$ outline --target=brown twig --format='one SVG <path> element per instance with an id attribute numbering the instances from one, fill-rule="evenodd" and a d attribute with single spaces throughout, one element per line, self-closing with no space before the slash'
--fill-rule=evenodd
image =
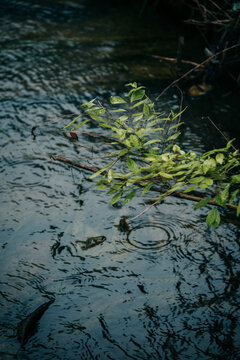
<path id="1" fill-rule="evenodd" d="M 219 25 L 221 26 L 228 23 L 232 21 L 233 20 L 227 19 L 219 20 L 221 19 L 210 21 L 200 21 L 192 19 L 184 21 L 189 24 L 197 25 L 201 26 L 205 26 L 209 24 L 215 25 Z"/>
<path id="2" fill-rule="evenodd" d="M 177 59 L 175 58 L 166 57 L 157 55 L 152 55 L 152 57 L 158 59 L 168 61 L 175 63 L 177 63 Z M 185 60 L 181 60 L 179 61 L 185 64 L 189 64 L 195 66 L 199 65 L 199 63 L 198 63 L 191 61 Z M 200 66 L 204 67 L 204 66 L 200 64 L 200 65 Z"/>
<path id="3" fill-rule="evenodd" d="M 175 192 L 171 194 L 169 194 L 175 197 L 181 198 L 189 200 L 196 202 L 198 202 L 202 200 L 204 198 L 197 196 L 189 195 L 179 192 Z M 237 210 L 237 206 L 232 204 L 227 203 L 226 206 L 227 207 L 231 209 Z M 210 200 L 208 204 L 217 206 L 221 206 L 214 200 Z"/>
<path id="4" fill-rule="evenodd" d="M 209 0 L 215 7 L 227 17 L 228 17 L 228 19 L 232 20 L 232 17 L 225 11 L 224 10 L 223 8 L 222 8 L 212 0 Z"/>
<path id="5" fill-rule="evenodd" d="M 100 170 L 100 169 L 93 168 L 83 164 L 78 163 L 78 162 L 71 160 L 61 156 L 55 155 L 51 155 L 51 157 L 55 160 L 68 164 L 73 166 L 87 170 L 91 172 L 96 172 Z"/>
<path id="6" fill-rule="evenodd" d="M 161 201 L 159 200 L 156 201 L 152 204 L 146 208 L 140 213 L 134 217 L 132 218 L 127 220 L 127 222 L 130 222 L 136 219 L 141 216 L 148 211 L 154 206 Z"/>
<path id="7" fill-rule="evenodd" d="M 168 89 L 174 85 L 187 76 L 201 66 L 209 62 L 215 57 L 223 53 L 232 49 L 240 46 L 240 44 L 236 44 L 232 46 L 224 49 L 216 53 L 209 57 L 201 63 L 197 65 L 193 68 L 184 74 L 179 78 L 175 80 L 162 91 L 156 98 L 157 99 L 161 97 Z"/>

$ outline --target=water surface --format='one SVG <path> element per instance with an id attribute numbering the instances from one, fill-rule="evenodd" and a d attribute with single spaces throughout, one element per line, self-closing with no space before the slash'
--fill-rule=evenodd
<path id="1" fill-rule="evenodd" d="M 162 205 L 134 221 L 126 233 L 118 226 L 122 218 L 135 216 L 150 204 L 148 198 L 139 198 L 123 208 L 108 206 L 109 198 L 90 181 L 88 172 L 72 169 L 67 165 L 54 161 L 50 155 L 57 154 L 87 164 L 101 164 L 102 160 L 98 158 L 107 148 L 102 141 L 82 135 L 79 142 L 74 143 L 68 135 L 57 132 L 79 109 L 81 103 L 97 96 L 102 101 L 122 90 L 124 83 L 135 80 L 149 87 L 152 96 L 156 96 L 170 80 L 170 68 L 150 57 L 151 53 L 175 57 L 179 28 L 163 18 L 138 18 L 138 9 L 133 6 L 118 7 L 97 1 L 50 1 L 11 0 L 1 2 L 0 75 L 1 158 L 1 207 L 0 348 L 2 358 L 21 352 L 16 330 L 19 322 L 50 298 L 56 298 L 40 319 L 37 330 L 28 340 L 21 353 L 22 358 L 34 359 L 116 359 L 192 359 L 240 359 L 239 284 L 240 273 L 239 254 L 240 239 L 238 222 L 231 213 L 225 212 L 222 225 L 215 231 L 207 228 L 204 221 L 208 210 L 193 212 L 191 203 L 181 199 L 168 198 Z M 194 101 L 186 115 L 185 133 L 181 141 L 186 149 L 191 148 L 199 153 L 216 144 L 221 143 L 214 130 L 210 130 L 206 141 L 207 123 L 200 118 L 207 112 L 219 120 L 231 110 L 229 97 L 236 103 L 235 97 L 227 95 L 227 89 L 217 90 L 208 97 Z M 180 108 L 176 90 L 163 96 L 161 106 L 164 111 Z M 186 53 L 198 58 L 198 42 L 186 43 Z M 98 132 L 91 124 L 86 124 L 84 131 Z M 103 239 L 88 247 L 89 238 Z M 32 126 L 37 126 L 35 141 L 31 133 Z M 226 128 L 226 133 L 231 136 L 231 128 Z M 89 151 L 89 145 L 98 151 Z M 186 95 L 186 102 L 192 100 Z"/>

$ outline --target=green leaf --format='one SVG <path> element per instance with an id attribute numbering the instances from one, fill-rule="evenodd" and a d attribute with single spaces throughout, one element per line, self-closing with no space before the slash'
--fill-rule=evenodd
<path id="1" fill-rule="evenodd" d="M 118 96 L 111 96 L 110 99 L 111 104 L 119 104 L 126 103 L 126 101 L 120 97 Z"/>
<path id="2" fill-rule="evenodd" d="M 119 141 L 123 141 L 125 139 L 126 135 L 126 130 L 122 129 L 113 128 L 115 129 L 112 129 L 116 132 L 119 139 Z"/>
<path id="3" fill-rule="evenodd" d="M 189 183 L 194 184 L 196 184 L 202 182 L 205 178 L 202 176 L 198 176 L 200 177 L 197 177 L 190 179 Z"/>
<path id="4" fill-rule="evenodd" d="M 238 202 L 237 211 L 237 216 L 239 216 L 240 212 L 240 201 Z"/>
<path id="5" fill-rule="evenodd" d="M 138 190 L 139 189 L 134 189 L 136 190 L 132 190 L 125 198 L 122 204 L 123 205 L 124 205 L 132 200 L 135 196 Z"/>
<path id="6" fill-rule="evenodd" d="M 145 90 L 141 89 L 137 89 L 139 90 L 134 90 L 136 91 L 132 92 L 131 98 L 131 102 L 137 101 L 142 99 L 145 94 Z"/>
<path id="7" fill-rule="evenodd" d="M 67 125 L 62 129 L 64 129 L 70 126 L 75 122 L 77 121 L 75 120 L 78 120 L 80 118 L 81 114 L 79 115 L 75 118 Z"/>
<path id="8" fill-rule="evenodd" d="M 173 111 L 171 111 L 172 117 L 172 121 L 176 119 L 175 118 L 179 117 L 186 109 L 185 107 L 182 111 L 176 114 L 175 115 Z"/>
<path id="9" fill-rule="evenodd" d="M 108 182 L 110 183 L 112 181 L 113 177 L 113 169 L 111 168 L 108 172 Z"/>
<path id="10" fill-rule="evenodd" d="M 167 141 L 171 141 L 177 139 L 177 136 L 178 138 L 181 133 L 182 132 L 180 132 L 178 132 L 174 134 L 167 139 Z"/>
<path id="11" fill-rule="evenodd" d="M 229 195 L 229 191 L 230 185 L 228 184 L 225 189 L 224 189 L 220 195 L 221 201 L 224 203 L 226 203 L 227 200 Z"/>
<path id="12" fill-rule="evenodd" d="M 182 122 L 180 123 L 179 123 L 169 128 L 169 132 L 170 131 L 174 129 L 177 128 L 183 124 L 185 123 Z"/>
<path id="13" fill-rule="evenodd" d="M 112 164 L 113 164 L 114 161 L 113 161 L 107 165 L 95 173 L 90 176 L 89 179 L 93 179 L 102 173 Z"/>
<path id="14" fill-rule="evenodd" d="M 128 167 L 131 171 L 135 172 L 139 170 L 139 168 L 135 161 L 128 156 L 127 155 L 127 159 L 126 162 Z"/>
<path id="15" fill-rule="evenodd" d="M 139 145 L 139 141 L 137 136 L 135 135 L 130 135 L 130 137 L 129 138 L 133 145 L 137 148 Z"/>
<path id="16" fill-rule="evenodd" d="M 157 139 L 154 139 L 150 140 L 145 143 L 144 142 L 144 146 L 150 145 L 157 142 L 161 142 L 161 140 Z"/>
<path id="17" fill-rule="evenodd" d="M 153 132 L 162 131 L 165 129 L 163 128 L 155 128 L 153 129 L 147 129 L 148 132 Z"/>
<path id="18" fill-rule="evenodd" d="M 127 152 L 128 154 L 128 150 L 126 149 L 125 149 L 121 150 L 121 152 L 117 155 L 120 157 L 124 156 Z"/>
<path id="19" fill-rule="evenodd" d="M 238 175 L 233 175 L 232 178 L 232 182 L 235 183 L 240 183 L 240 174 Z"/>
<path id="20" fill-rule="evenodd" d="M 229 203 L 232 204 L 237 195 L 240 190 L 238 189 L 234 191 L 233 191 L 230 198 Z"/>
<path id="21" fill-rule="evenodd" d="M 83 103 L 82 104 L 81 106 L 85 107 L 90 108 L 95 105 L 94 102 L 96 99 L 97 98 L 92 99 L 91 101 Z"/>
<path id="22" fill-rule="evenodd" d="M 209 170 L 210 169 L 212 168 L 212 164 L 211 159 L 206 159 L 208 160 L 205 160 L 202 166 L 203 168 L 203 173 L 206 174 Z"/>
<path id="23" fill-rule="evenodd" d="M 125 84 L 125 86 L 130 86 L 134 88 L 137 88 L 137 84 L 138 83 L 135 82 L 131 83 Z"/>
<path id="24" fill-rule="evenodd" d="M 148 105 L 146 104 L 144 104 L 143 108 L 143 112 L 146 117 L 149 117 L 151 113 Z"/>
<path id="25" fill-rule="evenodd" d="M 128 118 L 128 116 L 124 115 L 121 116 L 117 119 L 122 122 L 126 121 Z"/>
<path id="26" fill-rule="evenodd" d="M 148 162 L 153 162 L 159 160 L 159 155 L 154 155 L 156 156 L 153 155 L 151 155 L 144 158 L 144 160 Z"/>
<path id="27" fill-rule="evenodd" d="M 220 194 L 219 193 L 215 196 L 215 200 L 217 204 L 221 206 L 225 206 L 225 204 L 222 200 Z"/>
<path id="28" fill-rule="evenodd" d="M 203 207 L 207 205 L 211 199 L 209 198 L 205 198 L 201 200 L 194 206 L 194 210 L 196 210 Z"/>
<path id="29" fill-rule="evenodd" d="M 220 164 L 220 165 L 223 164 L 224 160 L 224 154 L 220 153 L 219 152 L 216 156 L 216 162 Z"/>
<path id="30" fill-rule="evenodd" d="M 102 117 L 97 115 L 90 114 L 88 115 L 92 118 L 91 119 L 98 121 L 101 121 L 102 119 Z"/>
<path id="31" fill-rule="evenodd" d="M 86 123 L 90 121 L 88 120 L 84 120 L 84 121 L 72 128 L 71 131 L 76 129 L 82 126 Z"/>
<path id="32" fill-rule="evenodd" d="M 184 190 L 184 193 L 186 193 L 190 192 L 194 190 L 198 187 L 197 185 L 193 185 Z"/>
<path id="33" fill-rule="evenodd" d="M 106 158 L 114 156 L 119 154 L 119 151 L 116 151 L 114 152 L 104 156 L 104 158 Z"/>
<path id="34" fill-rule="evenodd" d="M 136 114 L 132 115 L 134 116 L 134 118 L 133 122 L 136 122 L 142 119 L 143 117 L 143 113 L 139 113 L 141 114 Z"/>
<path id="35" fill-rule="evenodd" d="M 219 211 L 215 208 L 211 210 L 206 219 L 206 222 L 208 226 L 212 225 L 214 229 L 216 227 L 220 224 L 220 215 Z"/>
<path id="36" fill-rule="evenodd" d="M 101 183 L 100 184 L 96 184 L 96 185 L 98 188 L 99 189 L 105 189 L 107 186 L 105 184 Z"/>
<path id="37" fill-rule="evenodd" d="M 173 149 L 172 147 L 173 152 L 175 152 L 179 154 L 183 155 L 186 153 L 182 150 L 181 149 L 178 145 L 174 144 Z"/>
<path id="38" fill-rule="evenodd" d="M 112 113 L 125 112 L 126 112 L 126 110 L 121 108 L 120 109 L 112 110 L 111 111 Z"/>
<path id="39" fill-rule="evenodd" d="M 230 140 L 227 144 L 226 149 L 228 149 L 232 146 L 232 142 L 236 140 L 234 139 Z"/>
<path id="40" fill-rule="evenodd" d="M 114 205 L 121 197 L 122 195 L 122 191 L 117 193 L 112 197 L 112 198 L 110 202 L 110 205 Z"/>
<path id="41" fill-rule="evenodd" d="M 140 101 L 136 103 L 132 106 L 132 109 L 137 107 L 145 103 L 148 99 L 147 98 L 145 99 Z"/>
<path id="42" fill-rule="evenodd" d="M 120 190 L 123 185 L 123 183 L 118 183 L 116 184 L 115 184 L 111 187 L 107 193 L 109 195 L 115 193 Z"/>
<path id="43" fill-rule="evenodd" d="M 163 172 L 159 172 L 156 174 L 164 178 L 171 179 L 174 177 L 170 174 Z"/>
<path id="44" fill-rule="evenodd" d="M 201 183 L 199 187 L 202 189 L 204 189 L 212 185 L 213 184 L 213 180 L 210 178 L 205 178 Z"/>
<path id="45" fill-rule="evenodd" d="M 146 185 L 141 193 L 141 197 L 142 196 L 148 192 L 154 184 L 155 183 L 150 182 L 152 183 L 149 183 Z"/>

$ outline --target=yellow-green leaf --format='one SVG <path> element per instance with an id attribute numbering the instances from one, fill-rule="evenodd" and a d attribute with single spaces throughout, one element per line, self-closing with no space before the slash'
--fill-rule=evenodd
<path id="1" fill-rule="evenodd" d="M 128 156 L 127 155 L 127 159 L 126 162 L 128 167 L 131 171 L 135 172 L 139 170 L 139 168 L 135 161 Z"/>
<path id="2" fill-rule="evenodd" d="M 126 101 L 120 97 L 118 96 L 111 96 L 110 99 L 111 104 L 119 104 L 126 103 Z"/>

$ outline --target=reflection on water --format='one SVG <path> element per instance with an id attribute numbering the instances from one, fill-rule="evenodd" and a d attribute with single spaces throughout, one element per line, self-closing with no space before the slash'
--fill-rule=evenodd
<path id="1" fill-rule="evenodd" d="M 88 173 L 55 161 L 50 155 L 56 154 L 91 165 L 92 157 L 100 164 L 99 154 L 108 150 L 105 144 L 91 136 L 79 135 L 79 143 L 74 144 L 69 137 L 55 131 L 65 125 L 79 109 L 81 103 L 97 95 L 102 100 L 131 80 L 139 80 L 146 85 L 150 84 L 154 95 L 169 77 L 169 68 L 147 55 L 155 53 L 174 57 L 178 35 L 169 22 L 137 18 L 137 9 L 128 5 L 127 10 L 112 4 L 105 8 L 104 2 L 92 1 L 10 0 L 0 3 L 1 28 L 0 47 L 0 104 L 2 157 L 1 162 L 1 213 L 0 342 L 0 357 L 4 359 L 15 358 L 36 360 L 43 359 L 170 359 L 229 359 L 240 359 L 239 254 L 240 241 L 239 226 L 231 220 L 231 214 L 227 214 L 222 226 L 215 231 L 207 229 L 204 220 L 206 209 L 193 214 L 192 205 L 185 200 L 168 198 L 162 205 L 134 221 L 128 228 L 119 227 L 119 221 L 140 213 L 147 205 L 147 199 L 136 199 L 124 208 L 108 206 L 109 198 L 88 179 Z M 56 299 L 36 322 L 36 332 L 32 332 L 22 349 L 17 339 L 18 324 L 52 298 Z M 205 149 L 196 118 L 188 115 L 186 131 L 182 139 L 185 149 L 192 148 L 199 152 Z M 164 97 L 163 111 L 169 111 L 170 107 L 178 108 L 177 98 L 171 94 Z M 88 123 L 84 130 L 94 132 L 98 130 Z M 37 126 L 35 141 L 30 133 L 33 126 Z M 192 52 L 197 44 L 191 44 Z"/>

